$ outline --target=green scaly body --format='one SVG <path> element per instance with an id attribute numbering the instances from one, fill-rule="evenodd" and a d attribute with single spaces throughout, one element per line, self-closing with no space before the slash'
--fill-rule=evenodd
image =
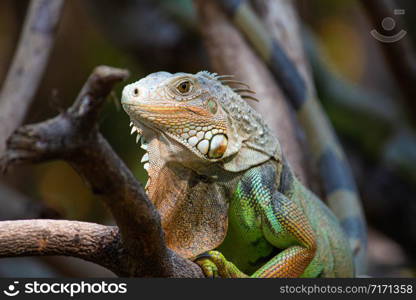
<path id="1" fill-rule="evenodd" d="M 295 178 L 287 165 L 282 167 L 282 173 L 279 178 L 276 162 L 268 162 L 260 166 L 250 169 L 242 177 L 238 183 L 229 207 L 229 216 L 228 231 L 224 241 L 217 249 L 223 256 L 211 251 L 208 255 L 234 263 L 227 263 L 223 269 L 216 267 L 219 275 L 227 277 L 242 277 L 246 274 L 256 277 L 353 277 L 352 254 L 347 240 L 341 229 L 338 221 L 331 211 L 313 194 L 308 190 Z M 307 263 L 307 267 L 298 274 L 292 270 L 280 270 L 275 267 L 286 261 L 293 256 L 305 256 L 308 262 L 308 252 L 312 253 L 313 259 Z M 209 262 L 205 261 L 201 263 L 207 270 L 211 267 Z M 216 262 L 220 267 L 225 263 Z"/>
<path id="2" fill-rule="evenodd" d="M 285 93 L 287 98 L 298 115 L 299 122 L 304 128 L 313 161 L 319 172 L 323 185 L 326 201 L 339 220 L 353 250 L 355 266 L 358 275 L 365 274 L 366 270 L 367 233 L 364 215 L 357 190 L 346 158 L 331 125 L 321 107 L 313 91 L 309 89 L 296 66 L 285 52 L 279 41 L 270 33 L 267 27 L 257 15 L 247 0 L 217 0 L 219 4 L 229 16 L 236 26 L 244 35 L 268 67 Z M 265 3 L 267 11 L 267 5 L 274 5 L 271 3 Z"/>
<path id="3" fill-rule="evenodd" d="M 147 152 L 143 159 L 149 174 L 147 190 L 149 196 L 159 210 L 167 244 L 171 249 L 184 256 L 196 260 L 207 276 L 238 277 L 354 277 L 352 256 L 347 237 L 335 216 L 320 200 L 297 180 L 283 156 L 279 143 L 259 114 L 243 100 L 248 89 L 231 89 L 229 77 L 203 71 L 196 74 L 157 72 L 126 86 L 123 91 L 122 103 L 132 122 L 133 130 L 143 135 L 142 146 Z M 234 84 L 245 84 L 234 80 Z"/>

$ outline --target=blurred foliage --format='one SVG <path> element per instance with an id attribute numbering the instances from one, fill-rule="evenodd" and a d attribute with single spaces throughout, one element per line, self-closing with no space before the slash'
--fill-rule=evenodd
<path id="1" fill-rule="evenodd" d="M 361 38 L 355 29 L 350 26 L 350 23 L 338 17 L 330 16 L 322 19 L 317 30 L 317 34 L 322 38 L 322 42 L 321 46 L 324 52 L 326 52 L 336 69 L 347 78 L 357 83 L 363 75 L 366 63 L 366 55 L 364 46 L 361 42 Z"/>
<path id="2" fill-rule="evenodd" d="M 37 166 L 35 170 L 34 176 L 36 176 L 36 193 L 40 199 L 45 202 L 48 206 L 57 210 L 67 218 L 81 221 L 88 220 L 98 222 L 106 221 L 102 217 L 106 215 L 101 203 L 96 196 L 92 196 L 88 187 L 83 183 L 81 178 L 76 173 L 69 165 L 63 162 L 54 162 L 52 163 L 47 163 Z"/>

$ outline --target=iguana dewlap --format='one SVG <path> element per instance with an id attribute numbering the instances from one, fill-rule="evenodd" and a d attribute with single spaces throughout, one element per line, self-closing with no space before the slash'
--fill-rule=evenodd
<path id="1" fill-rule="evenodd" d="M 167 244 L 171 249 L 188 258 L 194 258 L 208 276 L 235 277 L 317 277 L 353 277 L 353 266 L 351 250 L 338 221 L 329 209 L 297 180 L 283 156 L 277 139 L 273 136 L 259 114 L 247 104 L 243 98 L 252 98 L 248 87 L 233 89 L 226 84 L 244 85 L 225 76 L 219 76 L 204 71 L 196 74 L 157 72 L 126 86 L 122 95 L 122 105 L 131 118 L 132 133 L 137 130 L 142 137 L 142 146 L 147 152 L 142 160 L 149 175 L 149 181 L 146 187 L 149 197 L 160 212 Z"/>

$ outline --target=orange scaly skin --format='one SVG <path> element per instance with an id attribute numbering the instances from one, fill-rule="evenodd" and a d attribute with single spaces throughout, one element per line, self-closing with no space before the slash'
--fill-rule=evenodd
<path id="1" fill-rule="evenodd" d="M 146 188 L 149 196 L 160 212 L 167 243 L 171 249 L 186 257 L 193 259 L 199 264 L 207 276 L 214 277 L 353 277 L 352 257 L 347 240 L 337 220 L 328 208 L 296 179 L 282 155 L 279 144 L 259 115 L 242 99 L 252 97 L 235 92 L 252 92 L 247 89 L 234 90 L 220 81 L 224 78 L 204 71 L 194 74 L 158 72 L 150 75 L 125 87 L 123 91 L 122 104 L 131 119 L 132 132 L 138 131 L 142 137 L 142 147 L 148 151 L 142 160 L 149 174 L 149 180 Z M 233 80 L 233 84 L 243 84 Z"/>

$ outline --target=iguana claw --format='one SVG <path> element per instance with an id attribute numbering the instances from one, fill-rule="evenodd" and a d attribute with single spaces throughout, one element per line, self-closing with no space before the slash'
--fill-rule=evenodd
<path id="1" fill-rule="evenodd" d="M 208 251 L 201 254 L 197 256 L 193 261 L 200 266 L 206 277 L 211 278 L 219 278 L 217 277 L 226 278 L 236 278 L 249 277 L 243 273 L 232 263 L 226 260 L 226 258 L 220 252 L 212 250 L 213 251 Z"/>
<path id="2" fill-rule="evenodd" d="M 219 273 L 218 268 L 215 264 L 215 263 L 210 260 L 210 255 L 206 253 L 197 256 L 197 258 L 193 261 L 198 264 L 207 278 L 217 278 L 219 277 Z"/>

